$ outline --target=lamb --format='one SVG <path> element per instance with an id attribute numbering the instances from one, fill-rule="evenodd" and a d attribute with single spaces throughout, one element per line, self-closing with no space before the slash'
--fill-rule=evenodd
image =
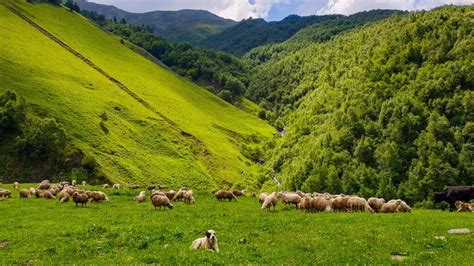
<path id="1" fill-rule="evenodd" d="M 19 188 L 19 182 L 16 182 L 16 180 L 13 184 L 13 188 L 18 190 Z"/>
<path id="2" fill-rule="evenodd" d="M 72 197 L 76 207 L 79 205 L 77 204 L 81 204 L 82 207 L 87 206 L 87 203 L 89 199 L 86 193 L 80 193 L 77 191 L 73 193 Z"/>
<path id="3" fill-rule="evenodd" d="M 108 189 L 109 188 L 109 184 L 105 183 L 107 184 L 103 184 L 103 189 Z"/>
<path id="4" fill-rule="evenodd" d="M 173 201 L 177 201 L 184 200 L 184 197 L 185 193 L 188 189 L 185 187 L 183 187 L 179 189 L 176 195 L 173 199 Z"/>
<path id="5" fill-rule="evenodd" d="M 262 203 L 266 200 L 265 199 L 268 195 L 267 193 L 263 192 L 264 193 L 260 193 L 259 198 L 259 203 L 262 204 L 264 204 Z"/>
<path id="6" fill-rule="evenodd" d="M 193 196 L 193 191 L 191 190 L 189 190 L 185 192 L 184 197 L 184 202 L 190 204 L 196 203 L 195 202 L 195 200 Z"/>
<path id="7" fill-rule="evenodd" d="M 31 191 L 28 189 L 21 189 L 19 194 L 20 198 L 31 198 Z"/>
<path id="8" fill-rule="evenodd" d="M 121 185 L 117 183 L 115 184 L 113 184 L 112 189 L 116 189 L 117 190 L 121 189 Z"/>
<path id="9" fill-rule="evenodd" d="M 136 202 L 140 203 L 144 202 L 146 198 L 145 191 L 141 191 L 138 196 L 134 197 L 134 201 L 138 201 Z"/>
<path id="10" fill-rule="evenodd" d="M 235 195 L 230 191 L 220 190 L 218 190 L 214 195 L 218 201 L 222 201 L 227 199 L 229 202 L 233 200 L 236 201 L 237 199 Z"/>
<path id="11" fill-rule="evenodd" d="M 87 195 L 91 202 L 97 202 L 101 201 L 108 202 L 109 200 L 109 199 L 105 193 L 100 191 L 93 191 L 89 194 L 91 195 Z"/>
<path id="12" fill-rule="evenodd" d="M 173 207 L 173 205 L 171 204 L 169 199 L 165 196 L 159 195 L 155 195 L 151 200 L 153 205 L 156 211 L 157 206 L 158 207 L 159 207 L 161 211 L 161 209 L 167 207 L 170 209 L 174 208 Z"/>
<path id="13" fill-rule="evenodd" d="M 474 210 L 473 206 L 470 203 L 466 203 L 461 201 L 456 201 L 455 203 L 456 209 L 457 207 L 457 212 L 466 212 L 464 211 L 470 212 L 468 211 L 473 212 Z"/>
<path id="14" fill-rule="evenodd" d="M 382 198 L 378 198 L 372 197 L 367 200 L 367 201 L 370 207 L 376 212 L 380 212 L 385 202 L 386 201 Z"/>
<path id="15" fill-rule="evenodd" d="M 0 198 L 11 198 L 12 193 L 11 192 L 10 190 L 0 190 Z"/>
<path id="16" fill-rule="evenodd" d="M 164 192 L 164 193 L 168 199 L 172 200 L 176 195 L 177 194 L 176 191 L 172 190 L 168 191 Z"/>
<path id="17" fill-rule="evenodd" d="M 276 196 L 276 192 L 274 192 L 272 193 L 266 197 L 262 205 L 261 209 L 264 210 L 273 208 L 275 211 L 275 209 L 277 202 Z"/>
<path id="18" fill-rule="evenodd" d="M 373 212 L 373 210 L 369 205 L 365 199 L 360 197 L 354 196 L 348 200 L 348 210 L 352 212 L 362 211 L 369 212 Z"/>
<path id="19" fill-rule="evenodd" d="M 291 204 L 295 205 L 295 208 L 298 208 L 298 203 L 300 202 L 301 198 L 302 197 L 295 193 L 291 193 L 279 192 L 278 195 L 281 199 L 282 203 L 286 205 Z"/>

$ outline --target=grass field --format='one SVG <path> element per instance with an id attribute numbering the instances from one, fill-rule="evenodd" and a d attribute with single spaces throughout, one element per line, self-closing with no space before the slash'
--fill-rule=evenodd
<path id="1" fill-rule="evenodd" d="M 8 1 L 0 0 L 0 25 L 8 25 L 0 29 L 0 94 L 8 89 L 13 90 L 26 99 L 31 111 L 55 118 L 64 125 L 73 144 L 95 157 L 106 175 L 112 180 L 123 183 L 172 183 L 194 187 L 206 187 L 223 181 L 251 183 L 258 167 L 241 154 L 239 145 L 246 136 L 254 134 L 271 139 L 274 129 L 258 118 L 238 109 L 192 83 L 178 77 L 173 73 L 151 62 L 120 43 L 120 39 L 101 30 L 82 17 L 65 9 L 47 4 L 30 4 L 25 1 L 15 1 L 14 5 Z M 98 72 L 45 36 L 7 9 L 1 3 L 13 7 L 81 54 L 126 86 L 160 113 L 174 123 L 170 123 L 135 100 Z M 100 128 L 100 116 L 105 111 L 109 119 L 104 123 L 109 133 Z M 182 132 L 190 133 L 195 138 L 191 138 Z"/>
<path id="2" fill-rule="evenodd" d="M 255 197 L 240 198 L 237 202 L 218 202 L 209 194 L 198 194 L 194 206 L 176 202 L 173 210 L 155 211 L 149 200 L 140 205 L 130 200 L 138 191 L 121 190 L 117 191 L 107 190 L 111 202 L 91 204 L 84 208 L 75 206 L 72 202 L 61 204 L 54 200 L 36 199 L 19 199 L 17 190 L 11 199 L 0 200 L 0 264 L 22 264 L 29 261 L 35 264 L 149 264 L 153 263 L 166 264 L 330 264 L 338 263 L 363 264 L 383 264 L 396 263 L 391 258 L 391 254 L 403 254 L 407 256 L 403 262 L 414 264 L 427 263 L 445 265 L 474 265 L 473 245 L 474 234 L 462 235 L 447 235 L 447 230 L 454 228 L 474 228 L 474 213 L 452 213 L 441 211 L 415 210 L 410 214 L 328 213 L 306 213 L 278 204 L 276 212 L 262 212 Z M 209 229 L 216 229 L 221 253 L 188 250 L 191 242 Z M 10 184 L 3 187 L 11 189 Z"/>

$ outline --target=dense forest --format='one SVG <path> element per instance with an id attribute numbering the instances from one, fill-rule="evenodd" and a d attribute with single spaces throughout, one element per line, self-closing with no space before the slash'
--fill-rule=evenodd
<path id="1" fill-rule="evenodd" d="M 300 17 L 296 15 L 291 15 L 281 21 L 269 22 L 262 19 L 254 19 L 250 18 L 242 21 L 218 34 L 212 35 L 198 43 L 201 46 L 221 50 L 238 56 L 242 56 L 247 52 L 254 48 L 262 45 L 282 42 L 288 39 L 300 30 L 313 24 L 323 23 L 328 21 L 332 21 L 342 16 L 339 15 L 313 16 Z"/>
<path id="2" fill-rule="evenodd" d="M 435 190 L 439 190 L 448 185 L 474 184 L 474 51 L 473 34 L 474 6 L 459 7 L 447 6 L 428 12 L 413 12 L 404 16 L 396 16 L 378 23 L 340 35 L 325 43 L 310 45 L 258 69 L 253 78 L 253 95 L 258 95 L 274 113 L 277 123 L 286 130 L 284 137 L 278 141 L 270 143 L 268 167 L 268 177 L 275 177 L 283 182 L 284 187 L 291 190 L 320 191 L 361 195 L 367 197 L 375 195 L 387 198 L 401 197 L 411 203 L 422 202 L 429 205 Z"/>
<path id="3" fill-rule="evenodd" d="M 91 11 L 81 10 L 82 14 L 89 18 L 102 28 L 119 36 L 125 40 L 143 48 L 161 61 L 181 76 L 189 78 L 193 81 L 205 87 L 225 100 L 229 102 L 233 102 L 239 100 L 239 96 L 244 93 L 248 84 L 249 71 L 245 64 L 239 59 L 231 55 L 224 52 L 211 50 L 203 48 L 196 48 L 189 44 L 184 43 L 172 44 L 162 38 L 155 36 L 152 26 L 138 25 L 133 25 L 129 23 L 124 19 L 108 19 L 103 15 Z"/>

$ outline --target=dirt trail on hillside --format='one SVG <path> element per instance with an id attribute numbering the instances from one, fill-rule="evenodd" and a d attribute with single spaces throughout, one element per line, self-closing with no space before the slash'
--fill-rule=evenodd
<path id="1" fill-rule="evenodd" d="M 130 96 L 137 101 L 146 108 L 159 116 L 174 127 L 178 127 L 175 122 L 168 118 L 158 111 L 151 105 L 122 83 L 110 75 L 101 68 L 73 48 L 68 45 L 55 36 L 39 25 L 23 14 L 18 10 L 5 4 L 4 5 L 7 9 L 16 15 L 39 31 L 53 41 L 72 54 L 81 60 L 89 66 L 94 69 L 105 77 Z M 188 135 L 192 137 L 197 140 L 193 135 L 180 129 L 182 135 Z"/>

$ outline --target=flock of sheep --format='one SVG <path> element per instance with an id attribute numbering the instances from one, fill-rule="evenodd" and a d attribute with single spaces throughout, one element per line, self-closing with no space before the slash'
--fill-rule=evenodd
<path id="1" fill-rule="evenodd" d="M 372 197 L 367 200 L 358 196 L 336 195 L 332 195 L 328 193 L 306 193 L 299 191 L 295 192 L 274 192 L 270 194 L 262 193 L 259 196 L 259 200 L 262 210 L 271 209 L 275 209 L 278 197 L 284 205 L 293 205 L 297 208 L 306 211 L 315 212 L 313 211 L 328 212 L 338 211 L 341 212 L 375 212 L 388 213 L 411 212 L 411 208 L 405 201 L 398 199 L 385 202 L 385 199 Z"/>
<path id="2" fill-rule="evenodd" d="M 293 205 L 297 208 L 309 212 L 331 212 L 335 211 L 344 212 L 375 212 L 388 213 L 411 212 L 410 206 L 404 201 L 399 199 L 386 202 L 384 199 L 371 197 L 367 200 L 358 196 L 336 195 L 332 195 L 328 193 L 305 193 L 301 191 L 295 192 L 285 192 L 261 193 L 258 198 L 262 210 L 275 209 L 278 199 L 285 205 Z M 106 202 L 110 200 L 105 193 L 101 191 L 88 191 L 77 188 L 74 180 L 71 182 L 51 183 L 47 180 L 43 180 L 36 188 L 22 189 L 18 192 L 21 198 L 30 198 L 34 196 L 37 198 L 54 199 L 58 199 L 62 203 L 68 202 L 71 198 L 76 205 L 86 206 L 88 202 Z M 150 200 L 155 209 L 160 209 L 173 208 L 172 201 L 183 201 L 184 203 L 191 204 L 195 203 L 193 191 L 185 187 L 180 188 L 177 192 L 173 190 L 161 191 L 167 187 L 165 186 L 150 185 L 146 187 L 150 192 Z M 236 201 L 238 197 L 245 195 L 247 191 L 233 190 L 235 191 L 217 190 L 212 192 L 218 201 Z M 146 191 L 141 191 L 133 200 L 141 204 L 147 200 Z M 11 191 L 0 188 L 0 197 L 11 197 Z M 112 189 L 121 189 L 121 184 L 113 184 Z M 143 187 L 136 185 L 131 185 L 129 189 L 137 189 Z M 19 189 L 19 182 L 13 184 L 14 189 Z M 104 190 L 111 187 L 107 184 L 103 185 Z M 256 197 L 256 193 L 254 191 L 251 196 Z M 81 185 L 86 186 L 85 181 Z"/>

